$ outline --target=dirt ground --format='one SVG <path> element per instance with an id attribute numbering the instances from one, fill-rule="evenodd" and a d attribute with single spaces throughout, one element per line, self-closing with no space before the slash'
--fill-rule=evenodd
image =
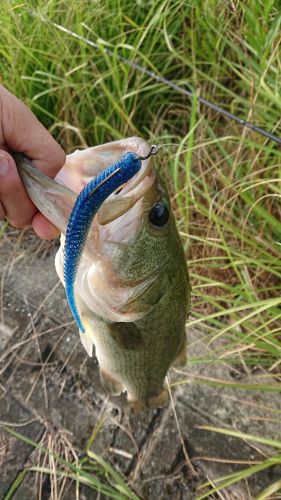
<path id="1" fill-rule="evenodd" d="M 44 458 L 30 445 L 18 440 L 3 429 L 5 425 L 70 459 L 76 453 L 82 452 L 94 429 L 98 430 L 91 449 L 113 465 L 128 480 L 131 487 L 142 499 L 195 499 L 197 488 L 202 482 L 245 467 L 244 461 L 260 462 L 272 454 L 272 450 L 256 444 L 227 437 L 199 428 L 203 425 L 226 427 L 262 436 L 280 438 L 281 424 L 277 414 L 272 419 L 272 408 L 279 413 L 281 409 L 280 393 L 262 393 L 213 387 L 200 383 L 206 376 L 231 382 L 237 380 L 237 373 L 222 363 L 205 365 L 187 363 L 183 374 L 172 371 L 170 381 L 185 379 L 188 383 L 172 387 L 172 401 L 162 410 L 149 410 L 136 415 L 126 409 L 124 398 L 109 398 L 101 388 L 96 361 L 88 358 L 80 342 L 66 302 L 63 288 L 58 281 L 54 267 L 55 243 L 39 242 L 29 231 L 22 233 L 9 229 L 0 242 L 1 297 L 0 312 L 0 499 L 4 497 L 10 486 L 26 466 L 44 464 Z M 244 500 L 258 494 L 269 484 L 281 478 L 281 470 L 273 467 L 268 471 L 254 476 L 250 479 L 224 491 L 220 498 Z M 51 498 L 54 493 L 48 475 L 42 477 L 40 487 L 36 473 L 30 471 L 13 496 L 19 500 L 37 499 L 41 486 L 43 499 Z M 190 356 L 201 354 L 208 349 L 199 330 L 188 331 Z M 239 382 L 255 383 L 262 374 L 250 375 L 246 372 L 239 375 Z M 76 498 L 74 486 L 66 482 L 61 498 Z M 80 490 L 80 499 L 102 498 L 85 487 Z"/>

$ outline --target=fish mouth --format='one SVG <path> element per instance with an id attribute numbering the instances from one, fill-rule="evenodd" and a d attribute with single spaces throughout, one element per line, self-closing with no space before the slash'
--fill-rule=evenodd
<path id="1" fill-rule="evenodd" d="M 120 160 L 123 155 L 128 152 L 132 152 L 140 157 L 144 157 L 151 151 L 149 146 L 141 137 L 133 137 L 77 151 L 67 156 L 65 167 L 64 167 L 55 178 L 78 194 L 92 178 L 111 165 Z M 117 219 L 131 209 L 138 201 L 142 199 L 153 184 L 156 176 L 153 166 L 153 159 L 151 157 L 142 161 L 142 165 L 140 171 L 130 180 L 107 198 L 100 208 L 95 218 L 101 226 L 105 225 Z"/>
<path id="2" fill-rule="evenodd" d="M 153 187 L 156 183 L 157 176 L 153 163 L 153 156 L 143 160 L 140 171 L 126 183 L 108 197 L 99 209 L 93 221 L 92 228 L 89 234 L 87 245 L 97 251 L 97 240 L 104 243 L 108 241 L 114 243 L 131 242 L 136 236 L 143 220 L 145 208 L 153 202 Z M 78 194 L 92 178 L 111 165 L 117 162 L 125 153 L 132 152 L 141 157 L 145 157 L 151 150 L 150 146 L 140 137 L 132 137 L 77 151 L 67 156 L 66 163 L 55 179 L 60 182 Z"/>
<path id="3" fill-rule="evenodd" d="M 151 157 L 142 161 L 141 170 L 119 189 L 109 196 L 99 210 L 97 216 L 97 220 L 100 226 L 106 225 L 114 221 L 128 212 L 141 200 L 142 200 L 155 182 L 156 174 L 153 164 L 152 158 Z M 133 152 L 138 156 L 142 157 L 147 155 L 151 149 L 146 142 L 140 138 L 134 137 L 120 141 L 119 147 L 120 153 L 118 159 L 119 159 L 127 152 Z"/>

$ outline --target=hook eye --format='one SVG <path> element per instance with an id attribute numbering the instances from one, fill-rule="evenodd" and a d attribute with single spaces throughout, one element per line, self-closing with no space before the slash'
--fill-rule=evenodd
<path id="1" fill-rule="evenodd" d="M 152 145 L 150 150 L 148 154 L 147 155 L 143 157 L 139 156 L 138 159 L 139 160 L 143 161 L 148 159 L 149 158 L 153 155 L 156 155 L 158 152 L 161 146 L 156 145 Z"/>

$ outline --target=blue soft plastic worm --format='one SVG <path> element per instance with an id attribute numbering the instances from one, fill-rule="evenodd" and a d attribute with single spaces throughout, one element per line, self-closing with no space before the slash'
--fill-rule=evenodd
<path id="1" fill-rule="evenodd" d="M 120 160 L 103 171 L 86 185 L 77 198 L 69 219 L 67 227 L 64 251 L 64 275 L 66 295 L 70 309 L 77 324 L 80 330 L 85 334 L 85 329 L 78 310 L 75 299 L 74 285 L 79 262 L 93 218 L 102 204 L 108 196 L 134 176 L 141 169 L 141 161 L 147 158 L 141 158 L 134 153 L 128 152 Z M 151 151 L 151 154 L 156 154 Z"/>

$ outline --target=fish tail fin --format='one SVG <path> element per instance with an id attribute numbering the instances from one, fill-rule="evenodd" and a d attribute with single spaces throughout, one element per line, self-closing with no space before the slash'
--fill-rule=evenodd
<path id="1" fill-rule="evenodd" d="M 164 406 L 167 402 L 169 398 L 169 395 L 167 390 L 166 387 L 162 387 L 159 392 L 154 395 L 149 397 L 149 398 L 141 400 L 131 400 L 129 396 L 128 397 L 128 402 L 131 409 L 136 413 L 145 409 L 146 408 L 160 408 Z"/>

